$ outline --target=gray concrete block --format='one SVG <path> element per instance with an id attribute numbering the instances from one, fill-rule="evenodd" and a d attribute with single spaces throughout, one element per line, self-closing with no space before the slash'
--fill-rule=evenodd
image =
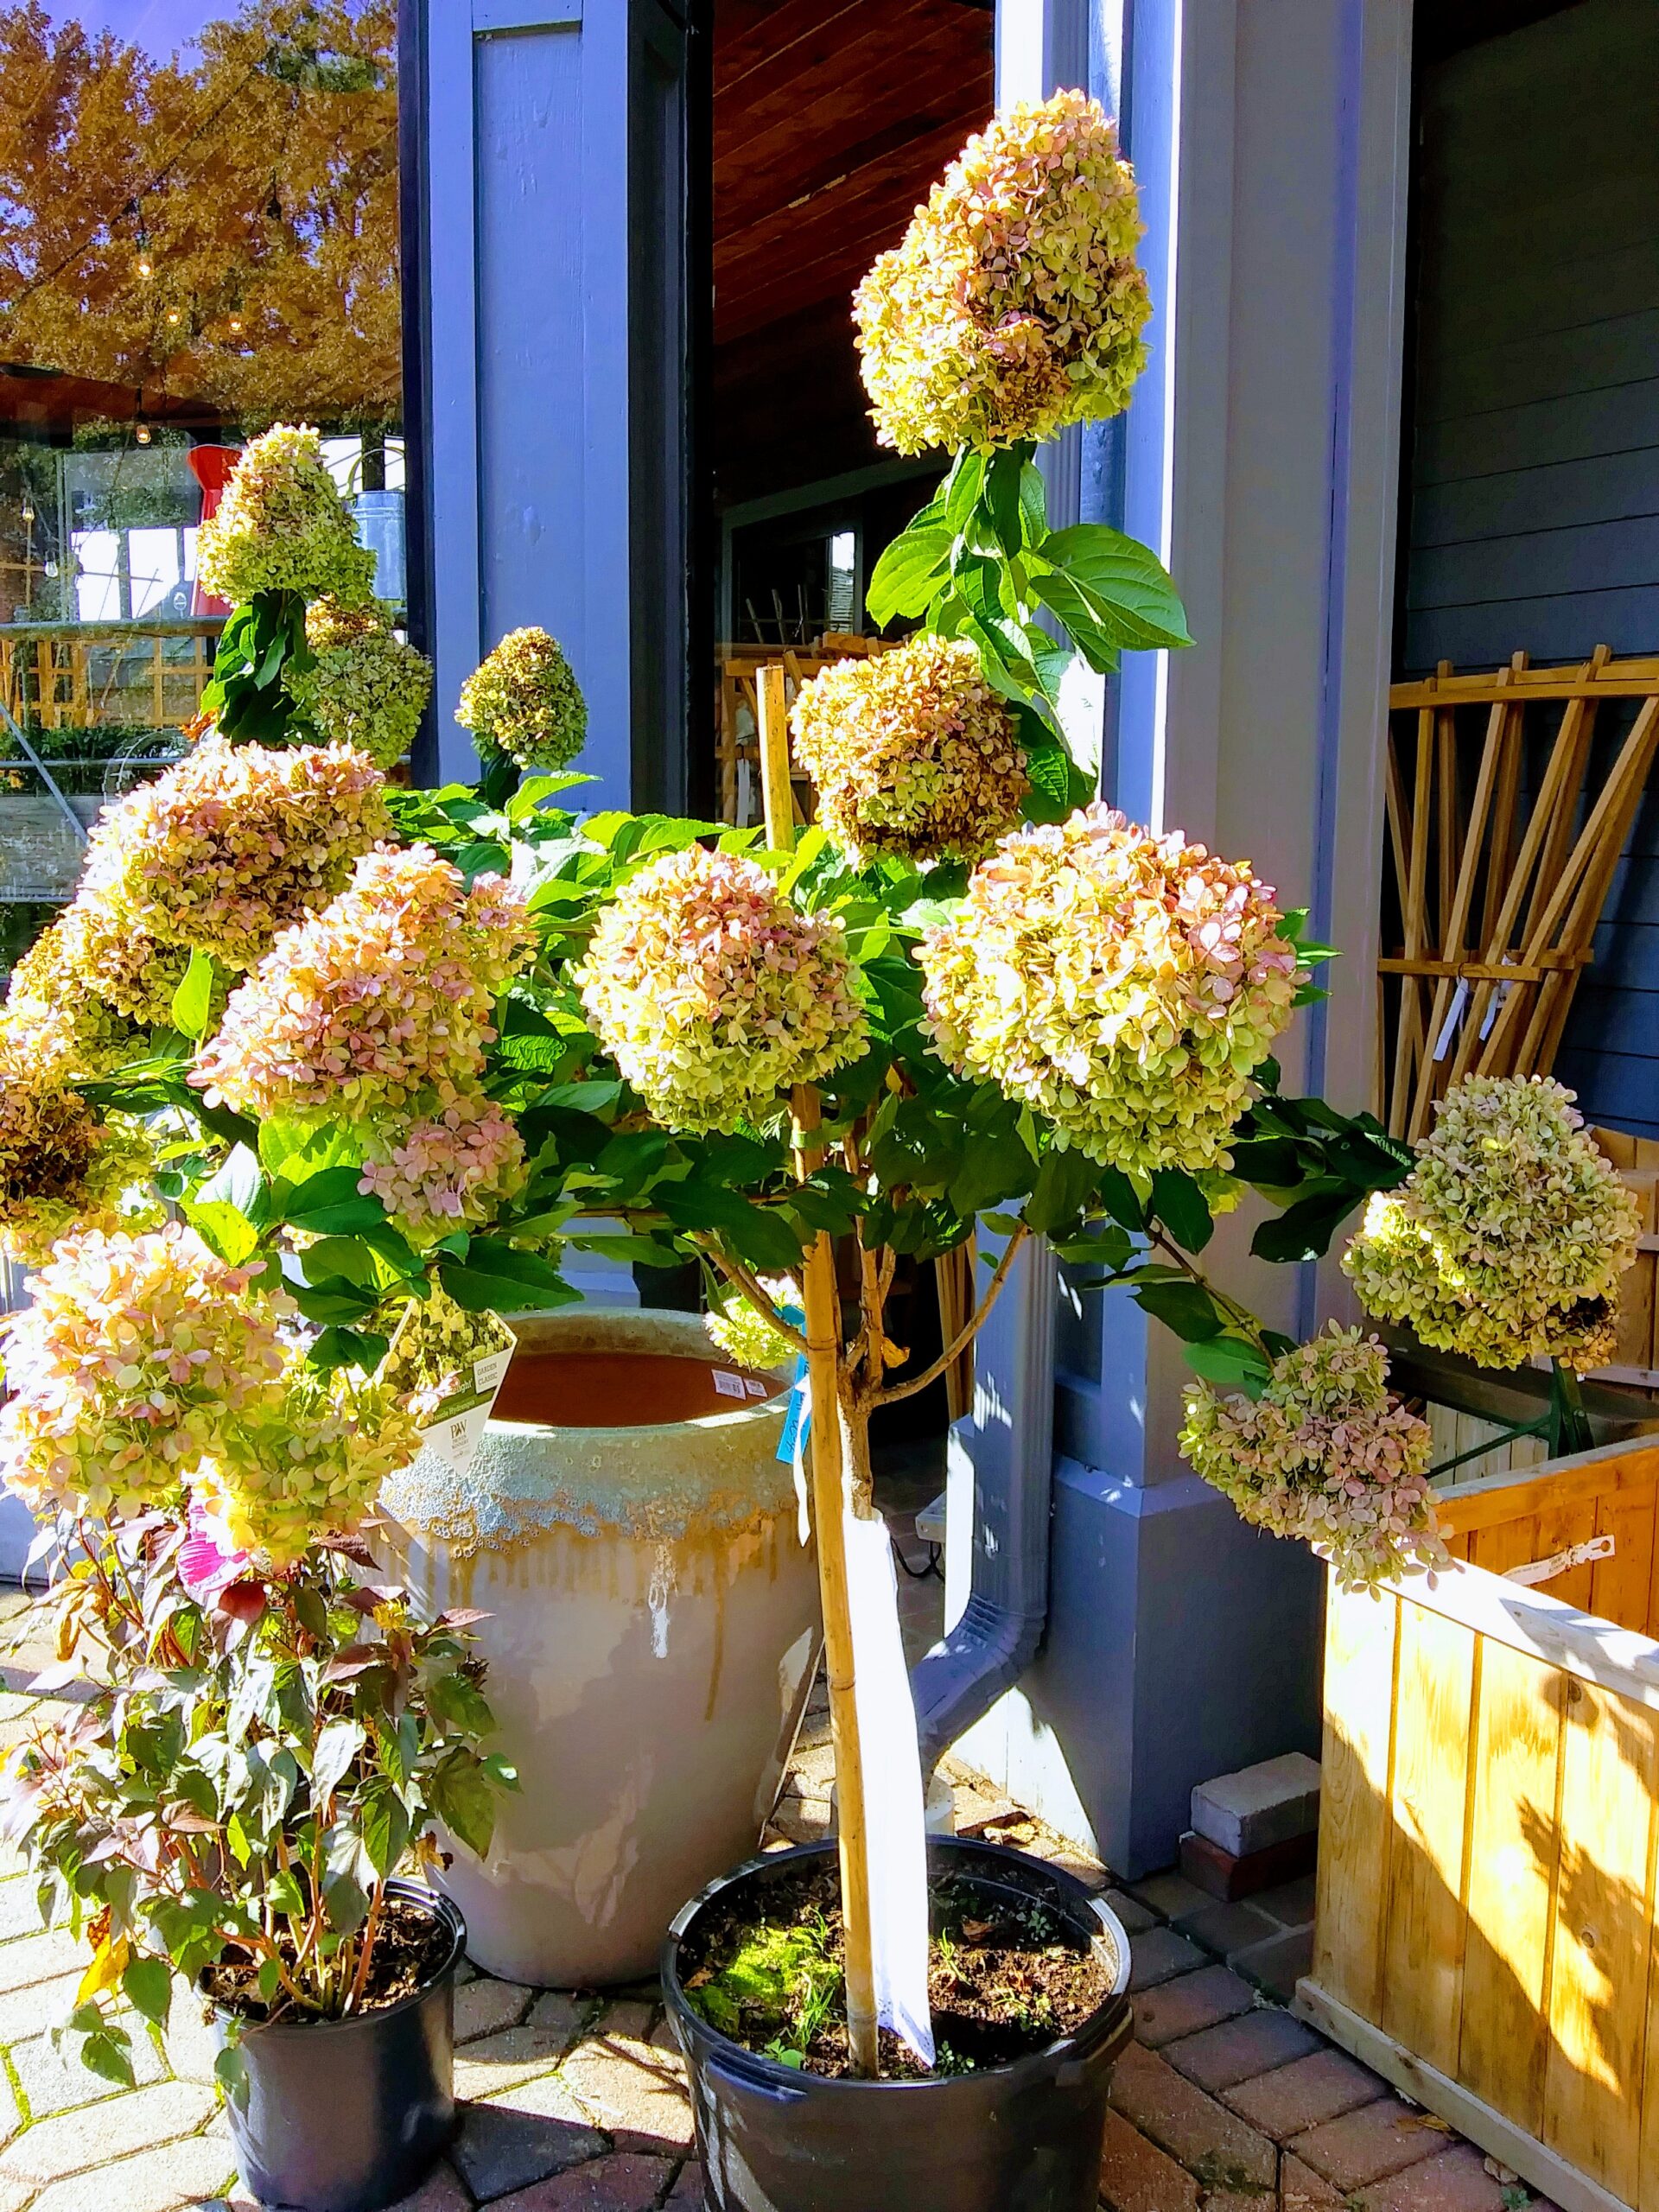
<path id="1" fill-rule="evenodd" d="M 1294 1751 L 1195 1786 L 1192 1795 L 1192 1824 L 1195 1832 L 1226 1853 L 1240 1857 L 1315 1831 L 1318 1826 L 1320 1772 L 1317 1760 Z"/>

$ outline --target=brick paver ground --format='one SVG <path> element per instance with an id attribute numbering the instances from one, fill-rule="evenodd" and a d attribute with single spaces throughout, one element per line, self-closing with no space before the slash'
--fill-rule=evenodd
<path id="1" fill-rule="evenodd" d="M 1281 2003 L 1306 1954 L 1312 1891 L 1303 1883 L 1253 1902 L 1249 1916 L 1223 1915 L 1174 1873 L 1122 1889 L 973 1777 L 954 1776 L 957 1828 L 1020 1844 L 1105 1890 L 1133 1938 L 1137 2038 L 1117 2069 L 1102 2172 L 1103 2212 L 1556 2212 L 1287 2012 Z M 467 1970 L 457 1996 L 457 2087 L 463 2121 L 449 2157 L 403 2212 L 699 2212 L 702 2198 L 682 2064 L 653 1983 L 620 1992 L 537 1992 Z M 44 2030 L 66 2010 L 82 1961 L 66 1934 L 41 1932 L 28 1877 L 0 1871 L 0 2212 L 249 2212 L 212 2082 L 212 2046 L 205 2028 L 180 2004 L 165 2057 L 144 2050 L 137 2088 L 116 2091 L 54 2053 Z M 822 1707 L 810 1714 L 773 1840 L 804 1840 L 829 1832 L 830 1774 Z M 38 1703 L 26 1690 L 43 1656 L 0 1643 L 0 1746 L 17 1739 Z M 926 1624 L 930 1588 L 913 1585 L 905 1611 L 917 1641 Z M 20 1600 L 0 1593 L 0 1624 L 16 1615 Z"/>

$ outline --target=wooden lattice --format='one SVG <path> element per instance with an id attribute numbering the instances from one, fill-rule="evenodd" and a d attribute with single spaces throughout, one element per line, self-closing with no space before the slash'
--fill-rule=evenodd
<path id="1" fill-rule="evenodd" d="M 1592 938 L 1659 741 L 1659 658 L 1615 660 L 1600 646 L 1587 663 L 1534 669 L 1522 652 L 1500 671 L 1457 676 L 1445 663 L 1433 677 L 1392 688 L 1387 752 L 1384 938 L 1396 947 L 1378 961 L 1382 1111 L 1392 1133 L 1415 1139 L 1427 1129 L 1434 1101 L 1465 1073 L 1547 1073 L 1552 1067 L 1580 973 L 1591 958 Z M 1597 722 L 1615 702 L 1635 702 L 1624 734 L 1597 744 Z"/>

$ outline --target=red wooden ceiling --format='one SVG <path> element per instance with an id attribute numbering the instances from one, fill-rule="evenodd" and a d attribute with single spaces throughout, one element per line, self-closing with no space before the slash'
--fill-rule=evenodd
<path id="1" fill-rule="evenodd" d="M 723 503 L 833 474 L 881 457 L 865 416 L 852 339 L 850 294 L 876 254 L 897 242 L 914 207 L 965 138 L 987 120 L 992 104 L 993 13 L 977 0 L 715 0 L 714 70 L 715 444 L 718 492 Z"/>

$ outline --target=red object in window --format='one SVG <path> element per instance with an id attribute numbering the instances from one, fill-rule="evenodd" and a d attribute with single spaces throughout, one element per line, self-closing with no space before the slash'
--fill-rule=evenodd
<path id="1" fill-rule="evenodd" d="M 215 513 L 232 474 L 242 457 L 240 448 L 206 444 L 189 448 L 185 458 L 202 492 L 200 522 L 206 523 Z M 195 615 L 226 615 L 232 611 L 229 603 L 218 597 L 204 592 L 199 584 L 194 587 L 192 606 Z"/>

